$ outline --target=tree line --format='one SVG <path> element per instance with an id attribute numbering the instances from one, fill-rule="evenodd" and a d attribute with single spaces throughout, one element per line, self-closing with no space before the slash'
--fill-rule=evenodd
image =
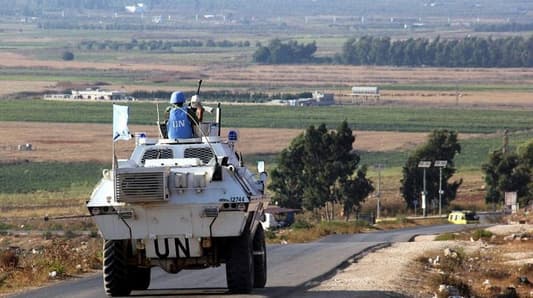
<path id="1" fill-rule="evenodd" d="M 272 39 L 267 46 L 259 45 L 253 56 L 253 61 L 258 63 L 273 64 L 283 64 L 298 63 L 313 62 L 317 60 L 313 56 L 317 49 L 316 43 L 312 42 L 307 44 L 299 43 L 296 41 L 288 41 L 287 43 L 283 43 L 280 39 Z"/>
<path id="2" fill-rule="evenodd" d="M 172 51 L 173 48 L 178 47 L 250 47 L 250 42 L 246 40 L 244 41 L 233 41 L 225 40 L 217 41 L 210 39 L 206 41 L 188 39 L 190 40 L 179 40 L 175 41 L 167 40 L 143 40 L 139 41 L 133 38 L 131 41 L 127 42 L 107 40 L 102 41 L 92 40 L 85 40 L 78 43 L 77 48 L 81 50 L 103 50 L 126 51 L 130 50 L 149 51 Z"/>
<path id="3" fill-rule="evenodd" d="M 514 32 L 533 31 L 533 23 L 522 23 L 510 22 L 512 23 L 498 24 L 481 24 L 477 25 L 474 27 L 474 31 L 479 32 Z"/>
<path id="4" fill-rule="evenodd" d="M 422 38 L 392 41 L 390 37 L 380 37 L 364 36 L 360 38 L 350 38 L 343 45 L 341 52 L 329 58 L 318 59 L 313 56 L 317 49 L 315 42 L 307 44 L 299 44 L 293 40 L 283 44 L 279 39 L 272 40 L 268 46 L 259 46 L 253 56 L 254 62 L 272 64 L 284 64 L 310 62 L 321 63 L 333 63 L 353 65 L 429 66 L 440 67 L 533 67 L 533 35 L 528 38 L 520 36 L 492 39 L 494 38 L 468 37 L 461 39 L 442 39 L 438 37 L 433 40 Z"/>
<path id="5" fill-rule="evenodd" d="M 37 24 L 38 28 L 43 29 L 79 30 L 109 30 L 113 31 L 117 30 L 132 31 L 141 31 L 145 30 L 150 31 L 171 30 L 184 29 L 183 26 L 172 25 L 164 24 L 157 24 L 149 23 L 145 24 L 123 23 L 102 23 L 104 24 L 85 22 L 85 23 L 70 21 L 44 21 Z"/>
<path id="6" fill-rule="evenodd" d="M 366 177 L 367 166 L 360 164 L 360 156 L 351 148 L 355 138 L 345 120 L 335 131 L 329 131 L 324 123 L 317 127 L 311 126 L 303 133 L 292 140 L 291 144 L 277 156 L 277 165 L 271 172 L 269 188 L 274 194 L 271 201 L 283 207 L 303 209 L 313 211 L 326 209 L 326 218 L 332 219 L 332 208 L 336 203 L 341 205 L 346 219 L 352 214 L 357 214 L 362 204 L 374 190 L 373 182 Z M 454 160 L 461 150 L 457 132 L 444 129 L 432 131 L 425 144 L 418 146 L 408 157 L 402 169 L 400 192 L 408 208 L 422 207 L 422 195 L 425 191 L 427 213 L 436 213 L 439 205 L 439 193 L 444 211 L 455 198 L 462 183 L 462 179 L 449 182 L 456 172 Z M 533 138 L 519 147 L 516 152 L 497 150 L 488 155 L 488 162 L 482 165 L 482 170 L 485 175 L 486 188 L 485 203 L 504 205 L 504 192 L 517 192 L 517 197 L 521 207 L 528 205 L 533 197 Z M 430 161 L 429 167 L 425 169 L 425 190 L 423 170 L 419 166 L 420 161 Z M 434 163 L 438 161 L 446 161 L 445 167 L 439 169 Z"/>
<path id="7" fill-rule="evenodd" d="M 259 92 L 239 92 L 227 90 L 211 91 L 202 91 L 201 96 L 203 100 L 211 100 L 225 102 L 251 102 L 260 103 L 275 99 L 281 99 L 285 100 L 303 98 L 312 98 L 312 92 L 292 93 L 276 93 L 270 94 Z M 142 100 L 165 99 L 170 98 L 171 92 L 162 90 L 152 91 L 138 90 L 132 92 L 130 95 L 135 98 Z M 196 93 L 193 92 L 184 92 L 187 98 L 189 98 Z M 71 90 L 65 90 L 64 93 L 69 93 Z"/>
<path id="8" fill-rule="evenodd" d="M 341 54 L 335 56 L 335 60 L 340 63 L 355 65 L 379 65 L 412 66 L 461 67 L 533 67 L 533 36 L 526 38 L 519 36 L 495 39 L 491 38 L 471 37 L 466 37 L 462 39 L 442 39 L 438 37 L 432 40 L 422 38 L 392 41 L 389 37 L 379 37 L 365 36 L 357 39 L 352 38 L 344 43 Z"/>

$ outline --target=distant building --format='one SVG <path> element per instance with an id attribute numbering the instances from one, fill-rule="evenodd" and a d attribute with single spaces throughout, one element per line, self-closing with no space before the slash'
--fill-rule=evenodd
<path id="1" fill-rule="evenodd" d="M 97 89 L 88 89 L 80 91 L 76 90 L 72 90 L 70 94 L 48 94 L 44 95 L 44 99 L 52 100 L 55 99 L 80 100 L 134 100 L 134 98 L 126 95 L 125 91 L 108 91 Z"/>
<path id="2" fill-rule="evenodd" d="M 132 13 L 144 13 L 145 11 L 146 7 L 144 3 L 138 3 L 136 4 L 124 7 L 127 12 Z"/>
<path id="3" fill-rule="evenodd" d="M 313 96 L 313 100 L 318 104 L 316 105 L 331 105 L 335 103 L 334 100 L 334 94 L 332 93 L 321 93 L 317 91 L 314 91 L 312 95 Z"/>
<path id="4" fill-rule="evenodd" d="M 272 100 L 271 103 L 273 104 L 277 104 L 293 106 L 322 106 L 331 105 L 335 104 L 334 99 L 334 94 L 330 93 L 321 93 L 317 91 L 313 91 L 312 98 L 304 98 L 284 100 Z"/>
<path id="5" fill-rule="evenodd" d="M 365 102 L 369 100 L 369 99 L 375 101 L 379 101 L 380 95 L 379 87 L 375 86 L 355 86 L 351 88 L 351 93 L 350 95 L 352 99 L 352 103 L 363 102 Z"/>

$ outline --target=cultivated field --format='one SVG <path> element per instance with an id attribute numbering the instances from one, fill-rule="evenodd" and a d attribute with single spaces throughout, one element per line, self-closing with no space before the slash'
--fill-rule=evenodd
<path id="1" fill-rule="evenodd" d="M 452 105 L 494 107 L 522 107 L 533 108 L 532 92 L 533 74 L 527 69 L 461 69 L 439 68 L 377 67 L 361 67 L 334 65 L 278 65 L 274 66 L 245 64 L 209 64 L 175 65 L 156 60 L 139 59 L 129 62 L 98 62 L 47 60 L 40 60 L 34 57 L 10 52 L 3 52 L 0 58 L 0 66 L 12 69 L 26 69 L 35 68 L 77 72 L 76 80 L 83 81 L 84 72 L 90 71 L 89 81 L 99 73 L 118 72 L 120 77 L 112 79 L 107 89 L 122 89 L 128 91 L 141 90 L 175 90 L 177 86 L 189 85 L 192 90 L 197 78 L 206 80 L 205 90 L 224 90 L 263 92 L 300 92 L 318 90 L 335 93 L 338 101 L 349 104 L 352 99 L 348 96 L 351 86 L 360 85 L 382 86 L 382 101 L 400 104 L 404 103 L 444 106 Z M 11 76 L 9 82 L 5 82 L 0 95 L 26 91 L 40 91 L 45 87 L 50 90 L 61 90 L 61 84 L 56 86 L 57 82 L 73 80 L 72 77 L 51 76 L 35 73 L 35 77 L 28 81 L 28 76 L 21 77 L 19 82 Z M 140 77 L 134 83 L 129 79 L 132 75 Z"/>
<path id="2" fill-rule="evenodd" d="M 27 159 L 33 161 L 58 161 L 62 162 L 83 161 L 94 161 L 105 163 L 111 163 L 111 138 L 112 126 L 108 124 L 98 124 L 23 122 L 0 122 L 0 129 L 4 132 L 0 141 L 1 159 L 8 160 L 19 159 Z M 235 148 L 245 154 L 276 154 L 288 146 L 292 139 L 303 131 L 298 129 L 238 128 L 240 139 Z M 356 139 L 354 146 L 357 150 L 372 151 L 390 151 L 410 149 L 426 140 L 427 133 L 389 132 L 355 131 Z M 128 142 L 118 141 L 116 145 L 118 156 L 126 159 L 134 146 L 133 140 Z M 147 132 L 149 137 L 157 137 L 157 131 L 155 126 L 138 125 L 130 125 L 130 132 L 140 131 Z M 34 150 L 30 151 L 17 151 L 17 145 L 31 143 Z M 477 134 L 465 134 L 463 138 L 471 138 Z M 227 129 L 223 129 L 222 134 L 227 134 Z"/>

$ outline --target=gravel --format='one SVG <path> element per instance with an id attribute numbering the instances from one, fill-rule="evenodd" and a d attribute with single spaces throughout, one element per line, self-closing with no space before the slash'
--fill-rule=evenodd
<path id="1" fill-rule="evenodd" d="M 395 243 L 388 247 L 369 254 L 339 272 L 329 280 L 324 281 L 317 286 L 298 296 L 299 297 L 326 297 L 330 298 L 351 297 L 433 297 L 416 287 L 424 277 L 420 276 L 410 270 L 409 265 L 419 257 L 433 251 L 438 251 L 448 247 L 463 247 L 468 250 L 474 250 L 486 245 L 481 241 L 433 241 L 436 235 L 417 237 L 414 242 L 400 243 Z M 503 235 L 533 231 L 533 225 L 499 225 L 486 229 L 496 234 Z"/>

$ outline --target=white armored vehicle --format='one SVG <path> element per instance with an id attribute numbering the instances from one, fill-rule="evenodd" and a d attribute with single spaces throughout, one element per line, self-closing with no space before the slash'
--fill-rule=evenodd
<path id="1" fill-rule="evenodd" d="M 260 220 L 268 203 L 265 193 L 265 181 L 264 164 L 259 163 L 258 168 L 260 174 L 258 179 L 243 165 L 241 156 L 235 152 L 234 145 L 238 135 L 231 130 L 227 139 L 220 137 L 220 105 L 216 110 L 216 120 L 212 122 L 197 123 L 196 131 L 201 134 L 185 139 L 167 139 L 162 131 L 160 139 L 150 139 L 143 136 L 136 138 L 136 146 L 129 159 L 116 161 L 112 170 L 104 170 L 102 179 L 95 188 L 87 205 L 89 211 L 104 237 L 103 279 L 106 293 L 111 296 L 129 295 L 132 290 L 144 290 L 149 287 L 151 276 L 151 267 L 158 266 L 170 273 L 176 273 L 184 269 L 202 269 L 226 264 L 227 285 L 231 293 L 248 293 L 254 288 L 263 288 L 266 283 L 266 253 L 264 233 Z"/>

